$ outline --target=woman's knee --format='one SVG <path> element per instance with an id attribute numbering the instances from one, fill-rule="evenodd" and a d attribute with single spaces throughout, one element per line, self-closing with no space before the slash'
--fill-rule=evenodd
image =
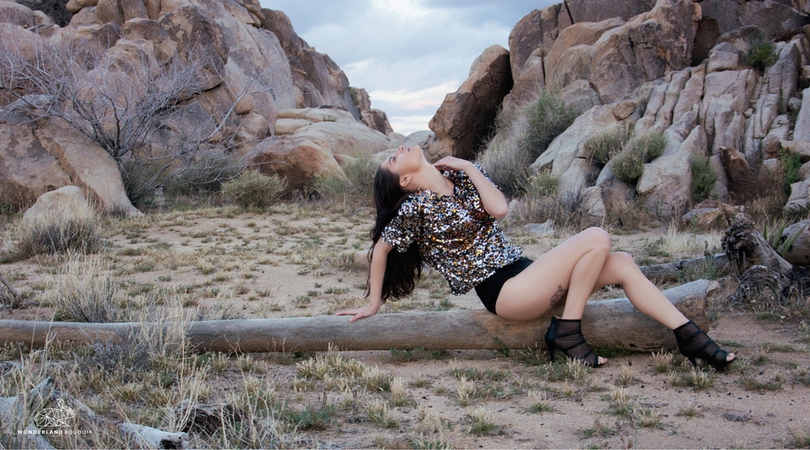
<path id="1" fill-rule="evenodd" d="M 632 256 L 625 252 L 611 252 L 605 266 L 612 272 L 614 277 L 619 277 L 623 281 L 629 276 L 633 276 L 641 273 L 639 268 Z"/>
<path id="2" fill-rule="evenodd" d="M 593 250 L 601 251 L 609 253 L 612 244 L 610 235 L 603 229 L 598 227 L 592 227 L 583 231 L 582 234 L 586 236 L 590 245 L 592 246 Z"/>

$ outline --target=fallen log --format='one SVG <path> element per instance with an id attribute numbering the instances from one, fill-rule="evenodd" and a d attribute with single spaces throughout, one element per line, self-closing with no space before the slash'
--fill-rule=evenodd
<path id="1" fill-rule="evenodd" d="M 728 257 L 725 253 L 719 253 L 710 258 L 705 257 L 688 259 L 646 266 L 641 266 L 640 269 L 645 276 L 651 280 L 667 282 L 668 281 L 678 281 L 684 274 L 697 273 L 708 270 L 713 271 L 716 274 L 723 274 L 730 271 L 730 265 Z"/>
<path id="2" fill-rule="evenodd" d="M 429 349 L 495 349 L 543 346 L 543 337 L 552 315 L 561 315 L 561 305 L 542 318 L 528 322 L 509 321 L 483 310 L 462 310 L 442 312 L 414 312 L 394 314 L 378 314 L 351 324 L 346 317 L 327 316 L 263 319 L 245 319 L 189 322 L 186 334 L 191 347 L 196 351 L 243 352 L 324 351 L 331 345 L 343 350 L 378 350 L 422 348 Z M 583 320 L 583 331 L 590 344 L 644 351 L 677 347 L 672 332 L 636 310 L 626 298 L 588 302 Z M 154 325 L 141 323 L 83 323 L 0 320 L 0 343 L 22 343 L 37 347 L 43 347 L 49 338 L 81 345 L 97 342 L 116 342 L 130 338 L 139 327 Z M 708 296 L 718 287 L 716 282 L 699 280 L 664 291 L 671 302 L 705 331 L 711 325 L 705 316 Z"/>

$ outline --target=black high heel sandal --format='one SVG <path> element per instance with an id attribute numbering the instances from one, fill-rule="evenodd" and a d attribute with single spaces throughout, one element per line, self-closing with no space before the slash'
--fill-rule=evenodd
<path id="1" fill-rule="evenodd" d="M 604 365 L 604 362 L 600 363 L 600 357 L 591 351 L 581 332 L 581 320 L 556 319 L 556 317 L 552 317 L 550 325 L 545 336 L 545 340 L 552 363 L 557 349 L 569 358 L 579 360 L 589 367 L 598 367 Z"/>
<path id="2" fill-rule="evenodd" d="M 732 362 L 737 359 L 727 360 L 729 352 L 723 350 L 697 326 L 692 320 L 673 330 L 681 353 L 688 358 L 693 365 L 697 366 L 696 359 L 698 358 L 704 361 L 719 371 L 721 371 Z"/>

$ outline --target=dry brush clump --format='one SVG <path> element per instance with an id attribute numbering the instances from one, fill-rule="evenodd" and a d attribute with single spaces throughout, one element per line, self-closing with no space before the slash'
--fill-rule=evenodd
<path id="1" fill-rule="evenodd" d="M 22 259 L 33 256 L 60 253 L 95 253 L 100 247 L 102 239 L 100 222 L 101 218 L 95 208 L 87 203 L 82 203 L 70 208 L 60 205 L 51 211 L 44 217 L 37 217 L 30 219 L 20 219 L 12 229 L 16 257 Z"/>
<path id="2" fill-rule="evenodd" d="M 529 176 L 529 166 L 542 154 L 546 151 L 553 140 L 570 126 L 579 114 L 578 110 L 569 106 L 557 95 L 548 91 L 542 91 L 537 101 L 519 110 L 501 112 L 497 120 L 497 132 L 478 158 L 478 163 L 482 165 L 494 183 L 507 195 L 516 196 L 522 193 L 522 185 Z"/>

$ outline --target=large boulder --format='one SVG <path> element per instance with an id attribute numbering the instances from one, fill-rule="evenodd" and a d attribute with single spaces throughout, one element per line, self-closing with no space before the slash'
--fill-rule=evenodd
<path id="1" fill-rule="evenodd" d="M 368 127 L 364 124 L 356 122 L 352 123 L 324 122 L 318 122 L 306 127 L 299 128 L 295 133 L 296 136 L 303 137 L 328 149 L 334 155 L 345 155 L 354 157 L 369 156 L 380 151 L 385 150 L 388 146 L 388 138 L 381 133 Z"/>
<path id="2" fill-rule="evenodd" d="M 309 191 L 316 180 L 320 178 L 336 177 L 346 179 L 346 175 L 328 148 L 322 146 L 302 136 L 276 136 L 265 139 L 243 157 L 245 163 L 265 174 L 277 175 L 287 180 L 287 189 L 288 193 Z"/>
<path id="3" fill-rule="evenodd" d="M 355 157 L 374 154 L 389 147 L 389 140 L 387 136 L 355 120 L 349 111 L 335 108 L 302 108 L 280 111 L 275 125 L 276 135 L 294 135 L 308 139 L 329 150 L 334 155 L 343 155 Z"/>
<path id="4" fill-rule="evenodd" d="M 346 109 L 357 119 L 361 120 L 361 112 L 357 107 L 352 99 L 347 76 L 328 55 L 319 53 L 296 34 L 287 15 L 283 12 L 267 9 L 262 10 L 266 19 L 263 24 L 264 28 L 275 35 L 286 54 L 291 71 L 291 75 L 296 97 L 294 107 L 301 108 L 329 105 Z"/>
<path id="5" fill-rule="evenodd" d="M 571 0 L 539 10 L 534 10 L 522 18 L 511 31 L 508 42 L 509 46 L 511 70 L 516 84 L 518 79 L 523 75 L 525 70 L 529 69 L 527 62 L 533 57 L 542 58 L 549 54 L 558 37 L 564 29 L 572 25 L 589 22 L 601 22 L 609 19 L 618 18 L 623 21 L 635 16 L 651 10 L 656 2 L 652 0 L 645 0 L 614 2 L 606 2 L 602 0 Z M 536 62 L 531 65 L 536 66 Z"/>
<path id="6" fill-rule="evenodd" d="M 49 153 L 42 145 L 34 134 L 35 125 L 31 123 L 7 123 L 0 123 L 0 172 L 0 197 L 11 202 L 17 207 L 22 207 L 32 204 L 38 197 L 46 192 L 54 190 L 72 183 L 70 178 L 61 168 L 58 159 Z"/>
<path id="7" fill-rule="evenodd" d="M 0 21 L 3 22 L 17 25 L 25 28 L 29 28 L 34 26 L 36 22 L 32 10 L 27 7 L 15 2 L 10 1 L 0 0 Z"/>
<path id="8" fill-rule="evenodd" d="M 24 226 L 39 227 L 47 226 L 51 224 L 60 223 L 71 220 L 82 220 L 93 214 L 93 209 L 80 188 L 76 186 L 65 186 L 56 190 L 42 194 L 37 200 L 35 204 L 28 209 L 23 215 L 22 220 Z"/>
<path id="9" fill-rule="evenodd" d="M 431 156 L 453 155 L 468 159 L 474 159 L 485 139 L 491 134 L 495 118 L 500 105 L 512 86 L 512 78 L 509 65 L 509 52 L 499 45 L 493 45 L 485 50 L 474 62 L 468 78 L 455 93 L 448 94 L 429 124 L 429 128 L 435 133 L 437 140 L 429 149 Z"/>
<path id="10" fill-rule="evenodd" d="M 121 177 L 118 165 L 106 151 L 94 142 L 60 119 L 44 120 L 34 133 L 44 148 L 59 161 L 61 169 L 70 177 L 71 183 L 82 188 L 92 200 L 98 203 L 100 209 L 109 212 L 121 213 L 127 215 L 136 215 L 140 214 L 133 206 L 127 196 Z"/>
<path id="11" fill-rule="evenodd" d="M 660 0 L 651 11 L 634 17 L 621 27 L 614 28 L 604 33 L 597 43 L 592 46 L 592 60 L 589 79 L 605 104 L 623 99 L 645 82 L 662 77 L 670 71 L 685 69 L 691 62 L 692 44 L 694 40 L 700 15 L 700 8 L 694 3 L 688 0 Z"/>
<path id="12" fill-rule="evenodd" d="M 599 22 L 588 22 L 578 23 L 562 30 L 552 46 L 548 54 L 543 60 L 546 73 L 551 74 L 547 83 L 548 87 L 553 90 L 559 90 L 578 79 L 588 80 L 590 74 L 589 67 L 579 67 L 575 70 L 564 65 L 558 69 L 560 61 L 568 53 L 567 61 L 578 61 L 580 57 L 571 55 L 583 52 L 587 54 L 586 60 L 589 64 L 591 57 L 589 47 L 598 41 L 605 32 L 625 24 L 619 16 Z"/>

